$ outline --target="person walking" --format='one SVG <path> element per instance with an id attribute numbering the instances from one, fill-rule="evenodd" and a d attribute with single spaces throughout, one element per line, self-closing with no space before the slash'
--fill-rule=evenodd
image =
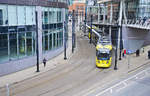
<path id="1" fill-rule="evenodd" d="M 124 58 L 124 48 L 122 51 L 122 55 Z"/>
<path id="2" fill-rule="evenodd" d="M 140 55 L 140 50 L 138 50 L 140 49 L 136 50 L 136 57 Z"/>
<path id="3" fill-rule="evenodd" d="M 45 68 L 46 66 L 46 61 L 47 61 L 44 57 L 43 62 Z"/>
<path id="4" fill-rule="evenodd" d="M 123 51 L 124 54 L 124 57 L 126 57 L 126 49 L 124 49 L 124 53 Z"/>

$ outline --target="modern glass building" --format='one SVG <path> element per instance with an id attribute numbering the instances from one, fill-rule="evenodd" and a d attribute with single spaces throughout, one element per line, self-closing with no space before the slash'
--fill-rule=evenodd
<path id="1" fill-rule="evenodd" d="M 49 59 L 60 54 L 63 50 L 64 34 L 68 33 L 64 33 L 64 29 L 63 24 L 64 21 L 67 21 L 68 9 L 67 0 L 0 0 L 0 76 L 26 68 L 33 66 L 36 64 L 36 44 L 37 40 L 36 35 L 36 18 L 35 13 L 37 12 L 38 16 L 37 21 L 38 19 L 38 42 L 40 62 L 42 62 L 43 58 Z"/>
<path id="2" fill-rule="evenodd" d="M 128 19 L 131 19 L 138 18 L 136 19 L 141 18 L 147 17 L 148 19 L 150 16 L 150 0 L 127 0 L 125 1 L 126 5 L 126 11 Z"/>

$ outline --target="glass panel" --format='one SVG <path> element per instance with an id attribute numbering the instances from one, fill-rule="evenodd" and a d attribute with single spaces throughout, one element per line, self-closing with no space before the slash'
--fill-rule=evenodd
<path id="1" fill-rule="evenodd" d="M 10 5 L 8 7 L 8 21 L 9 25 L 17 25 L 17 17 L 16 6 Z"/>
<path id="2" fill-rule="evenodd" d="M 17 33 L 12 33 L 9 35 L 10 43 L 10 60 L 13 59 L 17 58 Z"/>
<path id="3" fill-rule="evenodd" d="M 56 47 L 56 41 L 55 43 L 56 39 L 56 33 L 53 33 L 53 45 L 55 49 Z"/>
<path id="4" fill-rule="evenodd" d="M 43 31 L 42 36 L 42 49 L 45 50 L 45 36 Z"/>
<path id="5" fill-rule="evenodd" d="M 45 50 L 48 50 L 48 31 L 46 31 L 44 32 L 45 38 Z"/>
<path id="6" fill-rule="evenodd" d="M 26 9 L 26 24 L 28 25 L 32 25 L 33 23 L 33 19 L 32 21 L 33 17 L 33 13 L 32 15 L 33 12 L 32 7 L 27 6 Z"/>
<path id="7" fill-rule="evenodd" d="M 48 24 L 48 12 L 45 11 L 44 14 L 44 24 Z"/>
<path id="8" fill-rule="evenodd" d="M 24 6 L 18 6 L 17 9 L 17 15 L 18 21 L 18 25 L 25 25 L 25 11 L 26 13 L 25 8 Z M 33 17 L 31 16 L 33 15 L 29 16 L 29 17 Z"/>
<path id="9" fill-rule="evenodd" d="M 32 40 L 33 44 L 32 45 L 33 49 L 32 47 L 33 51 L 32 50 L 33 53 L 31 54 L 35 55 L 36 51 L 36 34 L 33 30 L 32 35 Z"/>
<path id="10" fill-rule="evenodd" d="M 57 33 L 57 37 L 56 41 L 57 43 L 57 47 L 59 47 L 59 33 Z"/>
<path id="11" fill-rule="evenodd" d="M 0 62 L 7 61 L 8 61 L 8 39 L 7 34 L 0 34 Z"/>
<path id="12" fill-rule="evenodd" d="M 19 58 L 21 58 L 25 56 L 25 41 L 26 37 L 25 39 L 25 33 L 19 33 L 19 38 L 18 36 L 19 42 Z"/>
<path id="13" fill-rule="evenodd" d="M 49 22 L 52 23 L 52 18 L 53 20 L 52 16 L 52 12 L 49 12 Z"/>
<path id="14" fill-rule="evenodd" d="M 60 46 L 64 45 L 63 44 L 63 32 L 58 33 L 61 35 L 59 35 L 60 41 Z"/>
<path id="15" fill-rule="evenodd" d="M 1 8 L 0 11 L 0 25 L 3 25 L 3 16 Z"/>
<path id="16" fill-rule="evenodd" d="M 49 34 L 49 48 L 51 51 L 52 47 L 52 34 Z"/>
<path id="17" fill-rule="evenodd" d="M 28 57 L 30 55 L 32 55 L 32 42 L 33 44 L 32 37 L 32 32 L 27 32 L 26 35 L 26 43 L 27 49 L 27 53 Z"/>

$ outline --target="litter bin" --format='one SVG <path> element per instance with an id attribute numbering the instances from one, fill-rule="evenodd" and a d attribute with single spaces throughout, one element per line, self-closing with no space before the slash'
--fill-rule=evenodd
<path id="1" fill-rule="evenodd" d="M 136 52 L 136 56 L 139 56 L 140 55 L 140 51 L 138 49 Z"/>
<path id="2" fill-rule="evenodd" d="M 148 59 L 150 59 L 150 49 L 148 52 Z"/>

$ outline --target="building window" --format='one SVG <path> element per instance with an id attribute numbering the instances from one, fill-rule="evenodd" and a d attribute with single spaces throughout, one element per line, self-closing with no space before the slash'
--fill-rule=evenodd
<path id="1" fill-rule="evenodd" d="M 1 8 L 0 11 L 0 25 L 3 25 L 3 14 Z"/>
<path id="2" fill-rule="evenodd" d="M 1 62 L 8 61 L 8 35 L 6 34 L 0 34 L 0 60 Z"/>
<path id="3" fill-rule="evenodd" d="M 52 34 L 50 32 L 49 37 L 49 50 L 53 49 L 52 48 L 52 40 L 53 42 L 52 38 Z"/>
<path id="4" fill-rule="evenodd" d="M 32 41 L 33 35 L 32 37 L 32 32 L 27 32 L 26 35 L 26 39 L 27 51 L 27 56 L 29 56 L 33 54 L 33 49 L 32 44 L 33 46 L 33 39 Z"/>
<path id="5" fill-rule="evenodd" d="M 10 48 L 10 60 L 13 60 L 17 58 L 17 33 L 10 33 L 9 36 L 9 41 L 10 39 L 9 43 L 10 45 L 9 44 Z"/>
<path id="6" fill-rule="evenodd" d="M 48 48 L 48 31 L 44 31 L 45 39 L 45 49 L 47 52 Z"/>

